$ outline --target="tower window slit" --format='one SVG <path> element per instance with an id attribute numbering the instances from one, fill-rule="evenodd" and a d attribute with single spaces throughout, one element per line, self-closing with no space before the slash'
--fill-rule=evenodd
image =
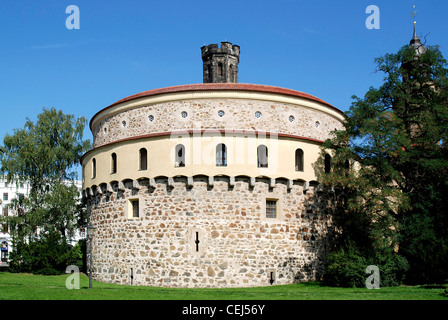
<path id="1" fill-rule="evenodd" d="M 111 174 L 117 173 L 117 157 L 116 153 L 112 153 L 111 158 Z"/>
<path id="2" fill-rule="evenodd" d="M 199 250 L 199 242 L 200 244 L 199 237 L 199 232 L 196 232 L 196 238 L 195 242 L 196 248 L 196 252 L 200 251 Z"/>

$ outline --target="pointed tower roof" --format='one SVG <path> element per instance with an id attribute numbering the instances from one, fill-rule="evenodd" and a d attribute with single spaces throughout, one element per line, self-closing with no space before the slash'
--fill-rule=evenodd
<path id="1" fill-rule="evenodd" d="M 410 46 L 414 47 L 416 52 L 416 55 L 419 56 L 426 52 L 427 50 L 427 49 L 421 42 L 421 41 L 417 35 L 416 28 L 416 21 L 414 21 L 414 33 L 412 38 L 410 41 Z"/>

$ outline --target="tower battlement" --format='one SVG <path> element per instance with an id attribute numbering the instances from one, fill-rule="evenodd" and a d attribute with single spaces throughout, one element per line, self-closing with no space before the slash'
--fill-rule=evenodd
<path id="1" fill-rule="evenodd" d="M 221 46 L 220 48 L 218 44 L 209 44 L 211 45 L 201 47 L 202 58 L 207 57 L 213 54 L 227 54 L 235 56 L 239 61 L 240 47 L 237 45 L 233 44 L 229 42 L 221 42 Z"/>
<path id="2" fill-rule="evenodd" d="M 227 42 L 221 42 L 221 47 L 216 44 L 210 44 L 210 45 L 201 47 L 201 51 L 203 63 L 203 83 L 238 83 L 238 67 L 240 52 L 240 46 Z"/>

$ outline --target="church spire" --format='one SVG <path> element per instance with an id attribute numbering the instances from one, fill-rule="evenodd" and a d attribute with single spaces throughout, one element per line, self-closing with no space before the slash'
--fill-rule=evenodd
<path id="1" fill-rule="evenodd" d="M 421 41 L 417 35 L 416 28 L 416 21 L 414 21 L 414 33 L 412 38 L 410 41 L 410 46 L 414 47 L 416 52 L 416 55 L 419 56 L 426 52 L 427 50 L 427 49 L 421 42 Z"/>

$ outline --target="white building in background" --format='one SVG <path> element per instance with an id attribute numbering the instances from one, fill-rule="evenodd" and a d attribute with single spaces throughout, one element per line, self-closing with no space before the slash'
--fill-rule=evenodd
<path id="1" fill-rule="evenodd" d="M 14 182 L 8 183 L 5 177 L 0 176 L 0 198 L 1 202 L 0 207 L 0 214 L 3 216 L 10 216 L 18 213 L 21 209 L 16 210 L 10 207 L 13 199 L 21 197 L 27 196 L 30 188 L 28 184 L 20 184 L 18 185 Z M 1 252 L 0 267 L 4 266 L 8 266 L 8 260 L 9 254 L 13 249 L 11 235 L 6 224 L 0 224 L 0 248 Z M 72 239 L 67 240 L 69 245 L 73 246 L 81 239 L 85 238 L 85 228 L 75 230 Z M 81 181 L 74 181 L 81 197 L 82 185 Z M 38 236 L 37 232 L 35 236 Z"/>
<path id="2" fill-rule="evenodd" d="M 18 185 L 12 182 L 8 183 L 4 177 L 0 177 L 0 197 L 1 203 L 0 207 L 2 216 L 9 216 L 15 213 L 13 209 L 8 206 L 11 204 L 12 199 L 27 195 L 29 191 L 29 185 L 22 184 Z M 11 237 L 9 233 L 8 227 L 6 224 L 2 224 L 0 229 L 1 259 L 0 266 L 7 266 L 7 264 L 9 253 L 12 249 L 11 244 Z"/>

